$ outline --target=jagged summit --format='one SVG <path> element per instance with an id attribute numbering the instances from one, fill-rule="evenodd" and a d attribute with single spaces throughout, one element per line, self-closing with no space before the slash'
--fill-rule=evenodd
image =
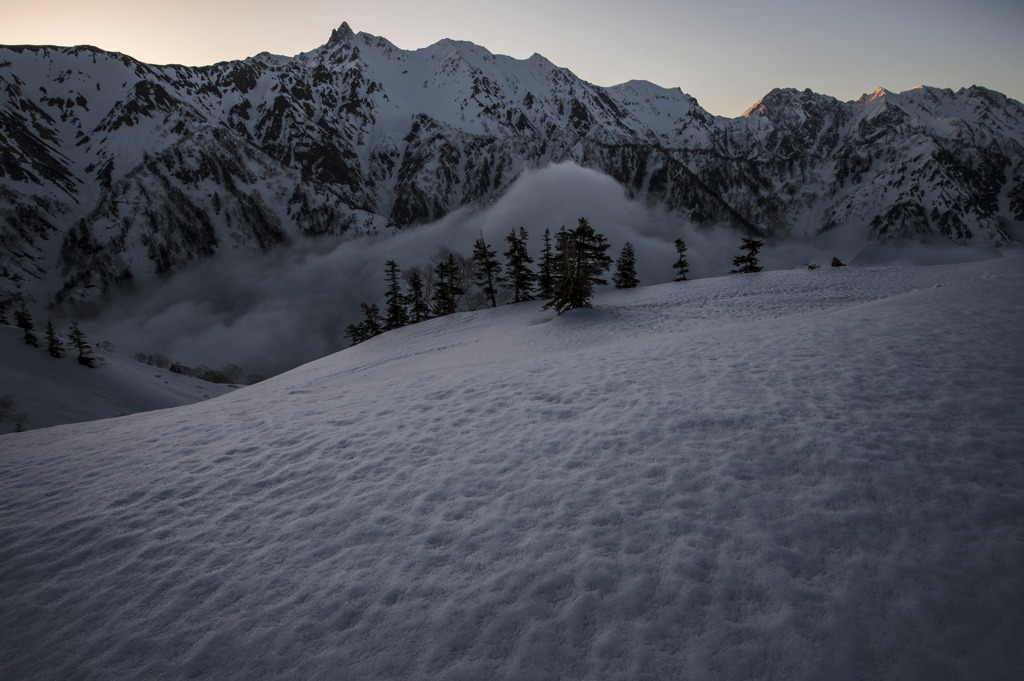
<path id="1" fill-rule="evenodd" d="M 355 34 L 347 23 L 348 22 L 343 22 L 338 29 L 332 29 L 330 38 L 326 44 L 327 46 L 331 46 L 346 42 L 356 35 Z"/>
<path id="2" fill-rule="evenodd" d="M 864 93 L 855 101 L 864 104 L 873 102 L 891 95 L 891 92 L 882 87 L 878 87 L 871 93 Z"/>

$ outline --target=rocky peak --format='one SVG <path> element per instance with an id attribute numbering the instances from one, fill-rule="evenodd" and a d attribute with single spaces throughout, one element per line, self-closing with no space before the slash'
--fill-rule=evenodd
<path id="1" fill-rule="evenodd" d="M 332 29 L 330 38 L 326 44 L 327 47 L 332 47 L 347 43 L 355 36 L 355 34 L 347 23 L 344 21 L 338 29 Z"/>

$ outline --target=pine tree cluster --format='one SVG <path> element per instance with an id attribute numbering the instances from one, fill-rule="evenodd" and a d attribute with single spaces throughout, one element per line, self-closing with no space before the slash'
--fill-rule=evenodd
<path id="1" fill-rule="evenodd" d="M 553 239 L 550 230 L 545 229 L 540 259 L 534 271 L 535 262 L 528 249 L 529 234 L 525 228 L 513 229 L 505 238 L 504 265 L 498 260 L 496 251 L 481 234 L 474 244 L 472 258 L 467 258 L 442 246 L 431 258 L 430 267 L 414 267 L 403 272 L 394 260 L 385 262 L 385 308 L 383 313 L 376 304 L 361 303 L 362 321 L 347 326 L 345 334 L 354 346 L 386 331 L 453 313 L 461 309 L 472 310 L 541 299 L 550 301 L 545 308 L 553 307 L 560 313 L 575 307 L 589 307 L 595 286 L 608 284 L 601 276 L 613 264 L 606 252 L 610 246 L 603 235 L 596 233 L 585 218 L 580 218 L 577 228 L 572 230 L 561 229 Z M 620 288 L 631 288 L 639 284 L 633 247 L 627 241 L 616 264 L 615 283 Z"/>
<path id="2" fill-rule="evenodd" d="M 97 359 L 92 355 L 91 346 L 87 343 L 85 335 L 78 326 L 77 322 L 72 321 L 67 337 L 70 347 L 78 353 L 77 362 L 91 368 L 97 367 Z M 31 313 L 24 303 L 20 308 L 14 311 L 15 325 L 23 330 L 25 343 L 33 347 L 40 347 L 38 339 L 34 333 L 35 329 Z M 66 348 L 59 335 L 53 327 L 52 321 L 48 321 L 45 336 L 48 353 L 55 358 L 63 358 Z"/>

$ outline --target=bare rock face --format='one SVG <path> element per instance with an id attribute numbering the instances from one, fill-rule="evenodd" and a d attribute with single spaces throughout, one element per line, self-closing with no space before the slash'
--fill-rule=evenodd
<path id="1" fill-rule="evenodd" d="M 924 87 L 897 94 L 880 90 L 849 103 L 805 90 L 773 90 L 737 119 L 714 118 L 685 93 L 638 80 L 605 89 L 585 82 L 539 56 L 517 61 L 469 43 L 446 40 L 417 51 L 403 51 L 382 38 L 354 32 L 344 23 L 322 47 L 291 58 L 267 54 L 206 67 L 154 66 L 91 47 L 0 46 L 0 305 L 19 298 L 57 306 L 90 300 L 138 278 L 164 275 L 225 248 L 265 249 L 299 237 L 348 233 L 387 234 L 499 196 L 525 168 L 570 161 L 612 176 L 635 198 L 705 226 L 728 225 L 749 233 L 780 239 L 845 229 L 868 241 L 943 237 L 960 244 L 999 247 L 1011 242 L 1006 225 L 1024 222 L 1024 106 L 979 86 L 956 91 Z"/>

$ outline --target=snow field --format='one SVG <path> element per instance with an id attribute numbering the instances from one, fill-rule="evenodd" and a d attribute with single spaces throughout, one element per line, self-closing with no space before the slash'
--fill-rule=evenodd
<path id="1" fill-rule="evenodd" d="M 687 678 L 700 679 L 1015 678 L 1024 660 L 1018 646 L 1024 627 L 1024 424 L 1019 416 L 1024 365 L 1017 343 L 1024 318 L 1024 257 L 940 267 L 772 272 L 613 292 L 597 298 L 597 308 L 555 316 L 534 303 L 445 318 L 393 332 L 244 390 L 199 405 L 0 437 L 0 673 L 11 678 Z"/>
<path id="2" fill-rule="evenodd" d="M 22 426 L 27 430 L 98 419 L 105 419 L 143 411 L 181 406 L 213 398 L 231 391 L 234 387 L 210 383 L 139 363 L 130 359 L 95 348 L 91 351 L 99 366 L 91 369 L 77 363 L 77 351 L 65 348 L 65 357 L 57 359 L 50 356 L 46 348 L 45 327 L 34 331 L 41 347 L 35 348 L 24 343 L 22 329 L 11 326 L 0 326 L 0 396 L 11 395 L 14 400 L 10 416 L 0 422 L 0 432 L 7 433 L 14 429 L 14 414 L 26 416 Z"/>

